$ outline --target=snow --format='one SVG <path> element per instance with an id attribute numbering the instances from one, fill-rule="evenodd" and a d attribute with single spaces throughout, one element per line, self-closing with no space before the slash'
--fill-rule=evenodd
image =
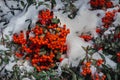
<path id="1" fill-rule="evenodd" d="M 25 61 L 23 65 L 23 66 L 27 72 L 32 72 L 33 71 L 33 67 L 29 65 L 31 64 L 27 61 Z"/>
<path id="2" fill-rule="evenodd" d="M 30 65 L 29 61 L 25 61 L 22 60 L 18 61 L 17 62 L 18 67 L 19 65 L 20 70 L 24 72 L 24 71 L 31 72 L 33 71 L 33 67 L 31 66 Z"/>
<path id="3" fill-rule="evenodd" d="M 67 42 L 69 47 L 68 48 L 68 54 L 67 52 L 70 62 L 70 64 L 71 62 L 73 66 L 77 66 L 79 64 L 79 60 L 84 58 L 85 56 L 85 52 L 82 48 L 81 46 L 86 47 L 89 45 L 92 45 L 84 41 L 77 36 L 73 35 L 69 35 L 67 38 Z M 79 44 L 78 45 L 78 43 L 79 43 Z"/>
<path id="4" fill-rule="evenodd" d="M 119 1 L 120 0 L 110 0 L 112 1 L 114 5 L 118 5 Z"/>
<path id="5" fill-rule="evenodd" d="M 111 27 L 103 33 L 105 34 L 103 35 L 107 35 L 111 33 L 111 31 L 115 30 L 115 27 Z M 112 33 L 113 33 L 113 32 L 112 31 Z"/>
<path id="6" fill-rule="evenodd" d="M 115 21 L 112 23 L 116 26 L 120 25 L 120 13 L 117 13 L 115 17 Z"/>
<path id="7" fill-rule="evenodd" d="M 0 50 L 7 50 L 9 49 L 5 47 L 5 46 L 0 44 Z"/>
<path id="8" fill-rule="evenodd" d="M 25 24 L 25 20 L 29 19 L 33 19 L 33 23 L 35 23 L 37 19 L 37 13 L 35 7 L 36 6 L 31 5 L 28 9 L 28 11 L 27 12 L 23 11 L 24 12 L 20 14 L 16 16 L 15 16 L 11 19 L 9 25 L 8 23 L 8 27 L 4 30 L 6 32 L 4 33 L 8 35 L 9 33 L 7 32 L 12 31 L 12 33 L 16 33 L 22 30 L 27 29 L 27 25 L 29 24 Z M 26 23 L 27 23 L 27 22 L 26 21 Z"/>
<path id="9" fill-rule="evenodd" d="M 69 67 L 69 59 L 68 58 L 64 58 L 62 62 L 60 63 L 59 67 L 61 67 L 61 66 L 65 67 Z M 59 69 L 61 68 L 57 68 Z"/>
<path id="10" fill-rule="evenodd" d="M 56 4 L 57 4 L 54 9 L 55 10 L 57 10 L 65 6 L 63 4 L 61 1 L 62 0 L 56 0 Z"/>
<path id="11" fill-rule="evenodd" d="M 65 24 L 66 24 L 69 29 L 70 27 L 71 34 L 75 34 L 75 32 L 79 32 L 80 35 L 82 32 L 86 32 L 91 31 L 93 33 L 95 32 L 93 32 L 96 27 L 98 23 L 97 22 L 97 17 L 95 12 L 92 12 L 86 9 L 85 10 L 85 6 L 81 7 L 84 9 L 80 9 L 79 12 L 78 12 L 76 17 L 74 18 L 76 19 L 70 19 L 64 14 L 61 13 L 63 12 L 57 12 L 53 13 L 61 20 L 62 25 Z"/>
<path id="12" fill-rule="evenodd" d="M 9 71 L 13 71 L 13 66 L 17 63 L 13 62 L 9 62 L 5 67 L 6 70 Z"/>
<path id="13" fill-rule="evenodd" d="M 90 70 L 91 69 L 92 70 L 92 74 L 96 73 L 96 69 L 97 70 L 95 66 L 91 66 Z"/>
<path id="14" fill-rule="evenodd" d="M 26 78 L 21 79 L 24 80 L 30 80 L 32 79 Z"/>
<path id="15" fill-rule="evenodd" d="M 0 9 L 3 10 L 3 15 L 4 14 L 6 14 L 4 17 L 8 19 L 13 16 L 11 15 L 13 14 L 9 13 L 7 14 L 8 11 L 10 11 L 9 8 L 6 7 L 4 2 L 5 1 L 1 0 L 0 3 L 1 8 Z M 2 13 L 0 14 L 1 16 L 2 14 Z M 2 27 L 1 25 L 0 27 Z"/>

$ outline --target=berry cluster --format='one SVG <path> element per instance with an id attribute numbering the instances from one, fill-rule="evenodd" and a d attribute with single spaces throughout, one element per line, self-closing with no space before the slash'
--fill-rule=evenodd
<path id="1" fill-rule="evenodd" d="M 104 75 L 100 76 L 98 73 L 94 73 L 96 74 L 92 75 L 92 80 L 106 80 L 106 76 Z"/>
<path id="2" fill-rule="evenodd" d="M 87 62 L 83 64 L 85 65 L 82 66 L 82 72 L 80 73 L 84 76 L 88 75 L 86 74 L 91 74 L 91 68 L 90 70 L 91 62 Z"/>
<path id="3" fill-rule="evenodd" d="M 65 45 L 66 39 L 66 37 L 69 32 L 70 32 L 69 29 L 66 29 L 66 25 L 63 26 L 63 28 L 61 27 L 56 23 L 52 23 L 52 21 L 51 21 L 53 18 L 53 13 L 48 10 L 44 10 L 40 11 L 38 18 L 39 18 L 39 19 L 35 27 L 28 30 L 26 33 L 22 31 L 21 30 L 20 34 L 14 34 L 13 37 L 13 42 L 18 45 L 19 45 L 19 47 L 16 53 L 16 56 L 20 58 L 22 57 L 26 57 L 25 58 L 30 60 L 32 65 L 39 71 L 44 70 L 49 70 L 47 69 L 52 68 L 54 67 L 56 62 L 60 62 L 61 60 L 60 56 L 61 58 L 62 53 L 66 53 L 67 47 L 66 43 Z"/>
<path id="4" fill-rule="evenodd" d="M 103 16 L 102 21 L 104 25 L 102 25 L 106 28 L 108 28 L 111 23 L 112 25 L 112 23 L 114 20 L 114 18 L 116 11 L 112 11 L 110 12 L 109 10 L 107 13 L 106 11 L 104 18 Z"/>
<path id="5" fill-rule="evenodd" d="M 117 55 L 117 60 L 120 64 L 120 52 L 118 52 Z"/>
<path id="6" fill-rule="evenodd" d="M 106 78 L 106 76 L 104 74 L 100 76 L 99 74 L 99 70 L 97 73 L 97 71 L 93 73 L 91 69 L 92 62 L 90 61 L 86 61 L 88 62 L 84 62 L 82 66 L 82 70 L 81 74 L 86 77 L 88 75 L 90 75 L 92 80 L 105 80 Z M 103 60 L 102 59 L 98 59 L 97 61 L 96 59 L 96 63 L 98 67 L 102 65 L 101 64 L 103 63 Z"/>
<path id="7" fill-rule="evenodd" d="M 82 38 L 86 41 L 88 41 L 92 40 L 93 37 L 91 35 L 85 34 L 83 34 L 79 37 Z"/>
<path id="8" fill-rule="evenodd" d="M 53 12 L 51 12 L 48 10 L 44 11 L 40 11 L 40 14 L 38 16 L 40 24 L 44 25 L 52 23 L 51 22 L 52 17 L 53 19 Z"/>
<path id="9" fill-rule="evenodd" d="M 105 7 L 105 8 L 109 8 L 113 7 L 113 3 L 109 0 L 90 0 L 90 4 L 93 9 L 101 9 Z"/>
<path id="10" fill-rule="evenodd" d="M 104 61 L 102 59 L 98 59 L 96 63 L 97 66 L 100 66 Z"/>
<path id="11" fill-rule="evenodd" d="M 105 15 L 102 19 L 103 26 L 102 24 L 103 27 L 100 27 L 96 28 L 96 33 L 101 34 L 101 35 L 108 29 L 115 19 L 114 19 L 116 12 L 119 12 L 116 10 L 112 10 L 114 11 L 109 11 L 105 13 Z"/>
<path id="12" fill-rule="evenodd" d="M 96 33 L 99 33 L 97 34 L 101 33 L 101 28 L 96 28 Z"/>

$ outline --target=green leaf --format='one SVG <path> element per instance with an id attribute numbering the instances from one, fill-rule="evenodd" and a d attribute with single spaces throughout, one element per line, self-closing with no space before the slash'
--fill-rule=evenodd
<path id="1" fill-rule="evenodd" d="M 51 1 L 53 2 L 51 3 L 56 4 L 56 1 L 54 0 Z"/>
<path id="2" fill-rule="evenodd" d="M 38 3 L 39 6 L 43 4 L 44 2 L 43 3 L 42 1 Z"/>
<path id="3" fill-rule="evenodd" d="M 78 80 L 83 80 L 83 78 L 79 77 Z"/>
<path id="4" fill-rule="evenodd" d="M 48 80 L 48 77 L 44 77 L 44 78 L 41 79 L 43 80 Z"/>
<path id="5" fill-rule="evenodd" d="M 32 20 L 31 19 L 27 19 L 26 21 L 25 19 L 25 22 L 29 21 L 28 30 L 32 30 L 31 29 Z"/>
<path id="6" fill-rule="evenodd" d="M 3 59 L 5 63 L 8 63 L 9 61 L 9 59 L 6 55 L 4 59 Z"/>
<path id="7" fill-rule="evenodd" d="M 69 12 L 65 10 L 65 11 L 62 12 L 62 14 Z"/>
<path id="8" fill-rule="evenodd" d="M 72 80 L 77 80 L 76 75 L 77 74 L 72 74 Z"/>
<path id="9" fill-rule="evenodd" d="M 5 35 L 7 41 L 8 39 L 9 41 L 9 36 L 7 35 Z"/>
<path id="10" fill-rule="evenodd" d="M 39 78 L 41 77 L 36 74 L 33 74 L 34 78 L 37 80 L 41 79 Z"/>
<path id="11" fill-rule="evenodd" d="M 67 70 L 71 73 L 72 77 L 72 79 L 70 80 L 77 80 L 76 74 L 70 69 Z"/>
<path id="12" fill-rule="evenodd" d="M 27 0 L 28 5 L 29 5 L 33 4 L 33 0 Z"/>
<path id="13" fill-rule="evenodd" d="M 39 73 L 39 76 L 42 77 L 46 77 L 48 75 L 45 73 Z"/>
<path id="14" fill-rule="evenodd" d="M 11 14 L 14 15 L 15 15 L 14 11 L 11 11 Z"/>
<path id="15" fill-rule="evenodd" d="M 115 78 L 115 80 L 118 80 L 118 75 L 116 73 Z"/>
<path id="16" fill-rule="evenodd" d="M 20 2 L 23 7 L 25 6 L 24 2 L 22 1 Z"/>
<path id="17" fill-rule="evenodd" d="M 59 53 L 61 52 L 57 53 L 56 59 L 58 59 L 58 61 L 61 57 L 61 53 Z"/>
<path id="18" fill-rule="evenodd" d="M 51 8 L 53 9 L 56 4 L 56 1 L 55 0 L 51 0 Z"/>
<path id="19" fill-rule="evenodd" d="M 85 58 L 83 58 L 83 59 L 79 61 L 79 65 L 77 66 L 81 66 L 85 60 Z"/>
<path id="20" fill-rule="evenodd" d="M 37 72 L 37 70 L 34 66 L 34 71 Z"/>
<path id="21" fill-rule="evenodd" d="M 43 4 L 45 2 L 39 2 L 38 5 L 39 6 Z"/>
<path id="22" fill-rule="evenodd" d="M 106 60 L 103 54 L 99 53 L 101 57 L 104 61 L 105 64 L 106 62 Z"/>
<path id="23" fill-rule="evenodd" d="M 0 67 L 2 65 L 3 61 L 2 57 L 0 55 Z"/>
<path id="24" fill-rule="evenodd" d="M 51 78 L 51 80 L 62 80 L 59 78 L 53 78 L 55 77 Z"/>
<path id="25" fill-rule="evenodd" d="M 70 14 L 69 13 L 68 18 L 73 19 L 75 16 L 76 15 Z"/>
<path id="26" fill-rule="evenodd" d="M 45 55 L 47 52 L 44 50 L 45 51 L 41 51 L 40 54 L 41 55 Z"/>
<path id="27" fill-rule="evenodd" d="M 56 18 L 53 18 L 52 20 L 52 24 L 53 23 L 57 24 L 60 23 L 60 20 Z"/>
<path id="28" fill-rule="evenodd" d="M 111 80 L 111 77 L 109 73 L 106 74 L 106 75 L 108 79 L 109 80 Z"/>
<path id="29" fill-rule="evenodd" d="M 48 8 L 50 8 L 50 5 L 48 4 L 43 4 Z"/>
<path id="30" fill-rule="evenodd" d="M 85 52 L 86 50 L 86 48 L 82 46 L 81 46 L 84 50 Z"/>
<path id="31" fill-rule="evenodd" d="M 39 72 L 31 73 L 35 78 L 37 80 L 42 79 L 40 78 L 45 78 L 46 77 L 46 73 L 43 71 L 41 72 L 37 73 Z"/>

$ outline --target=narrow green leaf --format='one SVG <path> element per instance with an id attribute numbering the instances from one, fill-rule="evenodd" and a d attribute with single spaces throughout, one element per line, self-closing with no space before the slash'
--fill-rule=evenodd
<path id="1" fill-rule="evenodd" d="M 56 1 L 54 0 L 51 1 L 53 2 L 51 3 L 56 4 Z"/>
<path id="2" fill-rule="evenodd" d="M 107 75 L 108 80 L 111 80 L 111 77 L 109 73 L 105 74 Z"/>
<path id="3" fill-rule="evenodd" d="M 59 78 L 53 78 L 55 77 L 51 78 L 51 80 L 62 80 Z"/>
<path id="4" fill-rule="evenodd" d="M 118 75 L 116 73 L 115 78 L 115 80 L 118 80 Z"/>
<path id="5" fill-rule="evenodd" d="M 55 0 L 51 0 L 51 8 L 53 9 L 56 4 L 56 1 Z"/>
<path id="6" fill-rule="evenodd" d="M 56 59 L 58 59 L 59 60 L 61 56 L 61 53 L 59 52 L 56 57 Z"/>
<path id="7" fill-rule="evenodd" d="M 70 80 L 77 80 L 76 74 L 70 69 L 67 70 L 71 73 L 72 77 L 72 79 Z"/>
<path id="8" fill-rule="evenodd" d="M 14 11 L 11 11 L 11 14 L 14 15 L 15 15 Z"/>
<path id="9" fill-rule="evenodd" d="M 85 52 L 86 50 L 86 48 L 82 46 L 81 46 L 84 50 Z"/>
<path id="10" fill-rule="evenodd" d="M 101 57 L 104 61 L 105 64 L 106 62 L 106 60 L 103 54 L 99 53 Z"/>
<path id="11" fill-rule="evenodd" d="M 50 8 L 50 5 L 48 4 L 43 4 L 48 8 Z"/>
<path id="12" fill-rule="evenodd" d="M 3 59 L 5 63 L 8 63 L 9 59 L 7 56 Z"/>
<path id="13" fill-rule="evenodd" d="M 52 21 L 52 23 L 58 24 L 60 21 L 59 19 L 55 18 L 53 18 Z"/>
<path id="14" fill-rule="evenodd" d="M 83 80 L 83 78 L 79 77 L 78 80 Z"/>
<path id="15" fill-rule="evenodd" d="M 29 5 L 33 4 L 33 0 L 27 0 L 28 5 Z"/>
<path id="16" fill-rule="evenodd" d="M 0 57 L 0 67 L 2 65 L 3 61 L 2 57 Z"/>
<path id="17" fill-rule="evenodd" d="M 43 5 L 44 2 L 39 2 L 37 8 L 41 5 Z"/>
<path id="18" fill-rule="evenodd" d="M 6 39 L 9 40 L 9 36 L 7 35 L 5 35 Z"/>
<path id="19" fill-rule="evenodd" d="M 25 6 L 24 2 L 22 1 L 20 2 L 23 7 Z"/>
<path id="20" fill-rule="evenodd" d="M 37 80 L 41 79 L 40 78 L 37 74 L 33 74 L 34 78 Z"/>

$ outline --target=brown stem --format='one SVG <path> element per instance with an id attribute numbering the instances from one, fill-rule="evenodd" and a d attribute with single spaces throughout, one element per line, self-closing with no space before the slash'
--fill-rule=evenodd
<path id="1" fill-rule="evenodd" d="M 86 55 L 87 63 L 89 61 L 88 52 L 88 46 L 86 49 Z"/>

